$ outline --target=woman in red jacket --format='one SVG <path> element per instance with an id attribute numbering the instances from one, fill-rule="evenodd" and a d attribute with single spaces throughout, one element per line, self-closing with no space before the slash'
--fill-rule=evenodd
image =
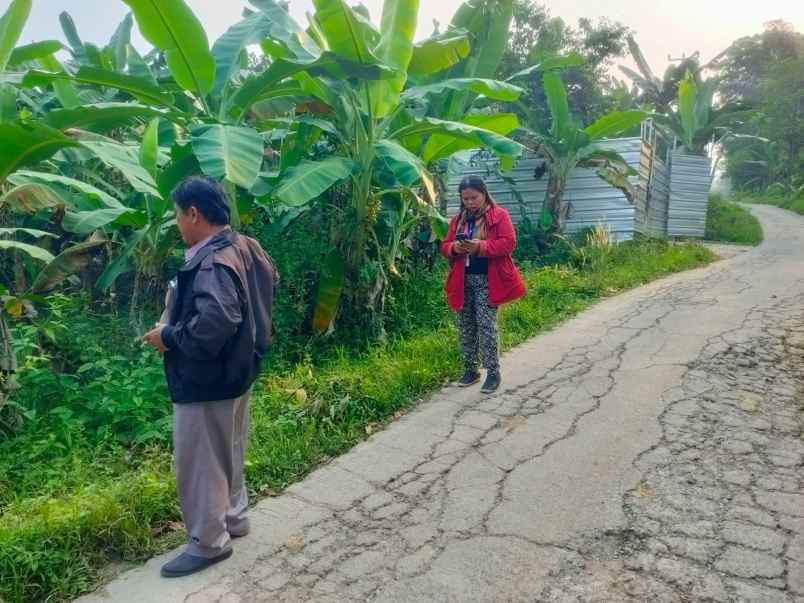
<path id="1" fill-rule="evenodd" d="M 492 199 L 483 178 L 468 175 L 460 184 L 461 210 L 451 221 L 447 237 L 442 244 L 442 252 L 450 261 L 451 267 L 446 284 L 446 293 L 450 307 L 459 313 L 459 324 L 465 373 L 458 383 L 463 388 L 479 382 L 478 355 L 487 373 L 481 392 L 490 393 L 498 389 L 501 383 L 497 321 L 497 310 L 500 305 L 521 298 L 526 292 L 524 283 L 512 259 L 512 254 L 516 246 L 516 235 L 509 213 Z"/>

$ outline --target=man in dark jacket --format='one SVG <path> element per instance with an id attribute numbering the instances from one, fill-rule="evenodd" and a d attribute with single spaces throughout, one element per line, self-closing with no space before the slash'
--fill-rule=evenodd
<path id="1" fill-rule="evenodd" d="M 173 193 L 179 231 L 188 248 L 183 266 L 169 288 L 165 313 L 155 328 L 144 336 L 144 341 L 163 353 L 167 380 L 174 407 L 174 451 L 179 499 L 189 539 L 187 550 L 162 568 L 163 577 L 191 575 L 232 555 L 231 537 L 245 536 L 249 529 L 244 471 L 244 460 L 248 431 L 248 404 L 252 387 L 269 344 L 276 273 L 275 266 L 256 241 L 230 229 L 230 207 L 225 193 L 216 182 L 203 178 L 190 178 L 179 185 Z"/>

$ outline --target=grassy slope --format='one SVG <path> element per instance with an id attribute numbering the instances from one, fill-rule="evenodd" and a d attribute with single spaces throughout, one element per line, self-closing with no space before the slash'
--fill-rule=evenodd
<path id="1" fill-rule="evenodd" d="M 748 245 L 757 245 L 763 241 L 763 233 L 760 223 L 747 209 L 736 203 L 716 198 L 712 198 L 709 204 L 707 218 L 705 239 L 709 241 L 736 243 Z"/>
<path id="2" fill-rule="evenodd" d="M 247 470 L 250 487 L 262 494 L 275 492 L 304 476 L 323 460 L 348 450 L 380 422 L 391 420 L 395 414 L 454 377 L 460 367 L 454 329 L 445 311 L 441 327 L 373 348 L 362 355 L 337 354 L 317 365 L 302 365 L 269 374 L 259 383 L 253 406 L 252 437 Z M 0 598 L 11 602 L 52 601 L 65 599 L 90 589 L 98 582 L 102 566 L 112 559 L 140 560 L 182 537 L 174 531 L 171 539 L 162 537 L 179 517 L 167 451 L 157 449 L 143 456 L 135 470 L 110 471 L 105 458 L 94 472 L 92 456 L 75 458 L 77 480 L 68 490 L 32 498 L 12 500 L 0 515 Z M 530 290 L 528 297 L 502 311 L 503 347 L 510 348 L 578 313 L 598 299 L 672 273 L 703 265 L 715 259 L 709 251 L 698 245 L 671 246 L 656 240 L 621 245 L 593 268 L 581 271 L 567 267 L 523 270 Z"/>

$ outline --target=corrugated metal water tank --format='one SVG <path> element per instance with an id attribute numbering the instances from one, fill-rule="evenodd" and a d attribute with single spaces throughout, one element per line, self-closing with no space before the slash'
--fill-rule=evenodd
<path id="1" fill-rule="evenodd" d="M 509 211 L 514 222 L 519 222 L 525 215 L 535 222 L 538 218 L 545 198 L 548 178 L 546 172 L 538 181 L 534 176 L 535 171 L 543 169 L 543 160 L 530 155 L 520 160 L 514 169 L 501 175 L 498 171 L 499 163 L 497 159 L 474 151 L 457 154 L 450 163 L 448 202 L 447 210 L 450 217 L 456 214 L 460 206 L 457 189 L 461 179 L 468 175 L 480 175 L 485 179 L 493 197 Z M 635 208 L 622 192 L 612 187 L 589 169 L 576 169 L 570 177 L 564 199 L 571 204 L 572 210 L 567 225 L 567 232 L 577 232 L 601 223 L 607 225 L 617 240 L 628 240 L 634 237 Z M 642 140 L 638 137 L 602 141 L 596 145 L 601 149 L 617 151 L 635 169 L 639 167 Z M 523 199 L 521 203 L 512 190 L 512 185 Z M 638 183 L 635 175 L 632 183 Z M 512 179 L 510 184 L 504 178 Z"/>
<path id="2" fill-rule="evenodd" d="M 670 199 L 668 211 L 668 235 L 672 237 L 703 238 L 705 233 L 706 219 L 711 181 L 711 165 L 709 157 L 685 154 L 677 151 L 673 153 L 670 180 Z"/>

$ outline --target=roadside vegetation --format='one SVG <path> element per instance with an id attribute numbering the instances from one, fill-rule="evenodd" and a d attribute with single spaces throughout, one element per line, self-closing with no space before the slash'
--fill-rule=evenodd
<path id="1" fill-rule="evenodd" d="M 744 206 L 716 195 L 712 195 L 709 202 L 706 225 L 705 240 L 710 241 L 723 242 L 750 245 L 757 245 L 763 241 L 763 231 L 759 222 Z"/>
<path id="2" fill-rule="evenodd" d="M 19 44 L 33 0 L 11 0 L 0 19 L 0 403 L 0 602 L 64 601 L 99 584 L 110 561 L 139 561 L 182 538 L 170 463 L 171 414 L 160 359 L 137 343 L 145 327 L 159 315 L 167 281 L 183 261 L 170 192 L 186 176 L 203 174 L 221 181 L 232 200 L 235 226 L 260 241 L 275 259 L 282 275 L 275 316 L 277 336 L 254 396 L 248 479 L 255 498 L 274 495 L 332 456 L 341 453 L 457 375 L 458 351 L 452 317 L 442 296 L 445 266 L 437 247 L 446 227 L 446 164 L 456 152 L 480 149 L 508 168 L 528 152 L 544 158 L 548 190 L 540 215 L 521 225 L 517 255 L 531 293 L 502 312 L 504 346 L 509 349 L 609 295 L 714 260 L 703 246 L 646 239 L 616 244 L 603 227 L 572 237 L 563 230 L 573 209 L 563 190 L 574 167 L 585 167 L 633 200 L 635 172 L 620 155 L 595 146 L 601 140 L 637 134 L 647 115 L 691 152 L 702 153 L 714 137 L 726 152 L 726 169 L 739 190 L 801 213 L 802 135 L 797 129 L 804 51 L 802 36 L 785 23 L 769 24 L 764 33 L 742 40 L 708 65 L 694 55 L 655 77 L 627 26 L 606 19 L 569 24 L 533 0 L 468 0 L 429 37 L 417 40 L 418 0 L 385 0 L 380 20 L 341 0 L 318 0 L 306 23 L 296 23 L 278 0 L 247 0 L 242 20 L 212 42 L 184 0 L 120 0 L 131 10 L 109 40 L 84 40 L 69 13 L 58 16 L 65 39 Z M 711 208 L 711 234 L 720 239 L 759 242 L 761 234 L 742 209 L 716 199 Z M 613 68 L 629 54 L 639 69 L 620 81 Z M 144 53 L 131 43 L 135 27 L 151 47 Z"/>
<path id="3" fill-rule="evenodd" d="M 57 308 L 36 329 L 17 333 L 19 341 L 36 351 L 37 360 L 21 372 L 22 384 L 38 402 L 38 412 L 15 438 L 0 445 L 0 576 L 0 596 L 12 601 L 63 600 L 94 587 L 108 561 L 139 561 L 177 541 L 180 517 L 170 468 L 170 414 L 158 359 L 124 339 L 109 339 L 107 318 L 101 331 L 99 317 L 87 315 L 83 305 L 59 294 L 48 301 Z M 442 303 L 443 274 L 438 270 L 419 274 L 391 289 L 387 325 L 389 336 L 385 343 L 361 346 L 345 343 L 301 350 L 275 350 L 253 399 L 251 446 L 247 462 L 248 480 L 253 497 L 273 496 L 326 460 L 347 450 L 428 393 L 448 382 L 460 370 L 453 318 Z M 542 267 L 526 260 L 524 274 L 530 291 L 526 299 L 502 311 L 503 347 L 510 348 L 572 316 L 598 300 L 671 273 L 706 265 L 714 256 L 699 244 L 675 245 L 651 239 L 619 245 L 566 243 L 552 252 L 558 263 Z M 56 372 L 53 366 L 78 359 L 74 366 Z M 52 329 L 54 339 L 39 334 Z M 125 334 L 124 318 L 118 328 Z"/>

